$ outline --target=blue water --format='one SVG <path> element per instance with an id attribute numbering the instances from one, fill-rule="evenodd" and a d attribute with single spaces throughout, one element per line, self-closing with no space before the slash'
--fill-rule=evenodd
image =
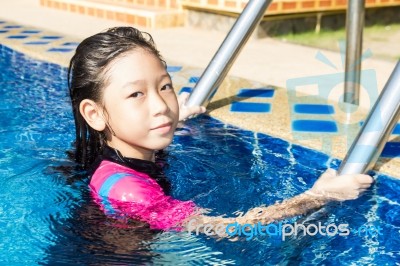
<path id="1" fill-rule="evenodd" d="M 1 180 L 0 193 L 0 265 L 135 265 L 139 264 L 172 265 L 204 264 L 217 265 L 231 264 L 244 265 L 361 265 L 393 265 L 400 260 L 400 218 L 400 182 L 388 176 L 374 174 L 376 181 L 372 189 L 359 199 L 342 203 L 333 203 L 312 214 L 283 221 L 289 223 L 319 224 L 346 223 L 352 230 L 364 225 L 373 225 L 382 227 L 382 235 L 371 237 L 351 233 L 347 236 L 305 236 L 301 234 L 282 240 L 280 236 L 259 236 L 247 242 L 245 236 L 235 239 L 220 239 L 208 236 L 184 233 L 151 231 L 145 224 L 123 224 L 104 216 L 93 202 L 88 192 L 88 178 L 73 162 L 67 152 L 71 149 L 74 131 L 66 85 L 66 69 L 53 64 L 34 60 L 0 45 L 0 94 L 0 130 L 1 134 L 0 165 Z M 325 155 L 263 134 L 258 134 L 227 125 L 207 116 L 201 116 L 188 122 L 183 129 L 178 130 L 173 143 L 169 149 L 167 174 L 171 181 L 173 197 L 185 200 L 192 199 L 201 207 L 211 209 L 211 213 L 217 215 L 244 211 L 261 204 L 271 204 L 298 194 L 310 187 L 326 166 L 337 167 L 340 162 Z"/>

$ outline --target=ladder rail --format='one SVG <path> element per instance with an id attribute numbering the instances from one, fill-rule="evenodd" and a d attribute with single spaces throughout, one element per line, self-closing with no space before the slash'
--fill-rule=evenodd
<path id="1" fill-rule="evenodd" d="M 369 114 L 366 120 L 341 164 L 338 171 L 339 174 L 354 174 L 365 173 L 372 169 L 381 154 L 388 139 L 400 117 L 400 61 L 398 61 L 392 73 Z"/>
<path id="2" fill-rule="evenodd" d="M 242 49 L 260 21 L 272 0 L 250 0 L 224 40 L 192 91 L 186 104 L 188 106 L 207 106 L 213 96 L 224 79 Z"/>

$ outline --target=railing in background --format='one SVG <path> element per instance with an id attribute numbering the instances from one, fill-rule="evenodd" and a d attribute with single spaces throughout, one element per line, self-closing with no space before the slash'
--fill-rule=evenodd
<path id="1" fill-rule="evenodd" d="M 348 8 L 346 14 L 346 49 L 345 72 L 344 102 L 359 105 L 361 70 L 361 62 L 362 46 L 363 34 L 365 11 L 365 0 L 352 0 L 348 2 Z"/>
<path id="2" fill-rule="evenodd" d="M 265 12 L 265 16 L 289 14 L 302 13 L 308 13 L 338 11 L 342 11 L 346 10 L 348 2 L 347 0 L 273 0 Z M 201 9 L 219 13 L 233 13 L 240 14 L 248 2 L 248 0 L 181 0 L 181 6 L 191 9 Z M 372 8 L 396 6 L 400 6 L 400 2 L 397 0 L 366 0 L 366 8 Z"/>
<path id="3" fill-rule="evenodd" d="M 260 21 L 271 0 L 250 0 L 241 14 L 233 26 L 213 58 L 203 73 L 190 96 L 187 103 L 188 106 L 192 106 L 201 105 L 206 106 L 226 76 L 238 55 Z"/>
<path id="4" fill-rule="evenodd" d="M 344 174 L 348 174 L 365 173 L 373 167 L 380 155 L 389 137 L 400 117 L 400 60 L 396 66 L 386 84 L 380 95 L 368 116 L 363 126 L 348 152 L 345 158 L 342 162 L 337 173 Z"/>

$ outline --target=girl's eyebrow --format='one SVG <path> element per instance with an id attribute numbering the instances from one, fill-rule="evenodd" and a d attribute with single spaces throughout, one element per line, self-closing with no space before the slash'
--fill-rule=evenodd
<path id="1" fill-rule="evenodd" d="M 146 84 L 146 81 L 144 80 L 137 80 L 133 81 L 129 81 L 125 83 L 122 87 L 123 88 L 130 87 L 128 86 L 135 85 L 141 85 Z"/>
<path id="2" fill-rule="evenodd" d="M 169 74 L 167 73 L 165 74 L 164 74 L 160 76 L 160 80 L 164 79 L 165 78 L 171 78 Z"/>
<path id="3" fill-rule="evenodd" d="M 129 81 L 125 83 L 122 87 L 123 89 L 133 85 L 145 85 L 147 83 L 146 80 L 138 79 L 140 80 Z M 170 79 L 171 78 L 169 74 L 167 73 L 165 74 L 164 74 L 160 76 L 159 76 L 158 80 L 159 82 L 166 78 Z"/>
<path id="4" fill-rule="evenodd" d="M 170 79 L 171 79 L 171 75 L 170 77 L 169 73 L 168 73 L 161 75 L 158 80 L 160 82 L 167 78 Z"/>

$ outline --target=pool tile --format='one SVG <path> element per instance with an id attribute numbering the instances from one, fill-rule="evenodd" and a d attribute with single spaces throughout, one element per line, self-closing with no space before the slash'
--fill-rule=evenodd
<path id="1" fill-rule="evenodd" d="M 30 36 L 22 35 L 11 35 L 6 38 L 11 39 L 24 39 L 29 37 Z"/>
<path id="2" fill-rule="evenodd" d="M 77 47 L 79 44 L 79 42 L 66 42 L 61 45 L 63 46 L 72 46 Z"/>
<path id="3" fill-rule="evenodd" d="M 400 124 L 397 124 L 393 130 L 392 134 L 396 135 L 400 135 Z"/>
<path id="4" fill-rule="evenodd" d="M 41 39 L 45 39 L 52 40 L 60 39 L 63 37 L 59 36 L 42 36 Z"/>
<path id="5" fill-rule="evenodd" d="M 25 30 L 20 32 L 23 34 L 36 34 L 42 32 L 38 30 Z"/>
<path id="6" fill-rule="evenodd" d="M 6 23 L 6 21 L 0 21 L 0 24 L 2 24 Z"/>
<path id="7" fill-rule="evenodd" d="M 292 122 L 292 127 L 293 131 L 306 132 L 338 132 L 338 129 L 336 123 L 332 121 L 320 120 L 296 120 Z"/>
<path id="8" fill-rule="evenodd" d="M 383 150 L 381 155 L 382 157 L 391 158 L 400 157 L 400 142 L 387 142 Z"/>
<path id="9" fill-rule="evenodd" d="M 0 33 L 8 33 L 10 31 L 6 30 L 0 30 Z"/>
<path id="10" fill-rule="evenodd" d="M 31 42 L 26 42 L 23 44 L 30 45 L 46 45 L 50 43 L 51 42 L 41 41 L 29 41 Z"/>
<path id="11" fill-rule="evenodd" d="M 22 28 L 22 26 L 16 25 L 9 25 L 7 26 L 2 27 L 8 29 Z"/>
<path id="12" fill-rule="evenodd" d="M 183 66 L 167 66 L 167 72 L 177 72 L 181 71 L 182 67 Z"/>
<path id="13" fill-rule="evenodd" d="M 232 112 L 240 112 L 259 113 L 263 113 L 270 112 L 271 110 L 271 104 L 267 103 L 260 103 L 240 102 L 233 102 L 230 110 Z"/>
<path id="14" fill-rule="evenodd" d="M 240 89 L 237 95 L 239 97 L 253 97 L 268 98 L 272 98 L 274 95 L 274 90 L 272 89 L 264 88 L 252 89 L 242 88 L 244 89 Z"/>
<path id="15" fill-rule="evenodd" d="M 70 52 L 76 50 L 73 48 L 52 48 L 50 49 L 46 50 L 49 52 Z"/>
<path id="16" fill-rule="evenodd" d="M 187 92 L 191 93 L 193 89 L 193 87 L 182 87 L 180 91 L 179 92 L 180 95 L 182 92 Z"/>
<path id="17" fill-rule="evenodd" d="M 335 113 L 334 109 L 332 105 L 322 104 L 295 104 L 294 107 L 294 112 L 304 114 L 333 114 Z"/>
<path id="18" fill-rule="evenodd" d="M 189 83 L 197 83 L 199 81 L 200 77 L 193 76 L 189 78 Z"/>

